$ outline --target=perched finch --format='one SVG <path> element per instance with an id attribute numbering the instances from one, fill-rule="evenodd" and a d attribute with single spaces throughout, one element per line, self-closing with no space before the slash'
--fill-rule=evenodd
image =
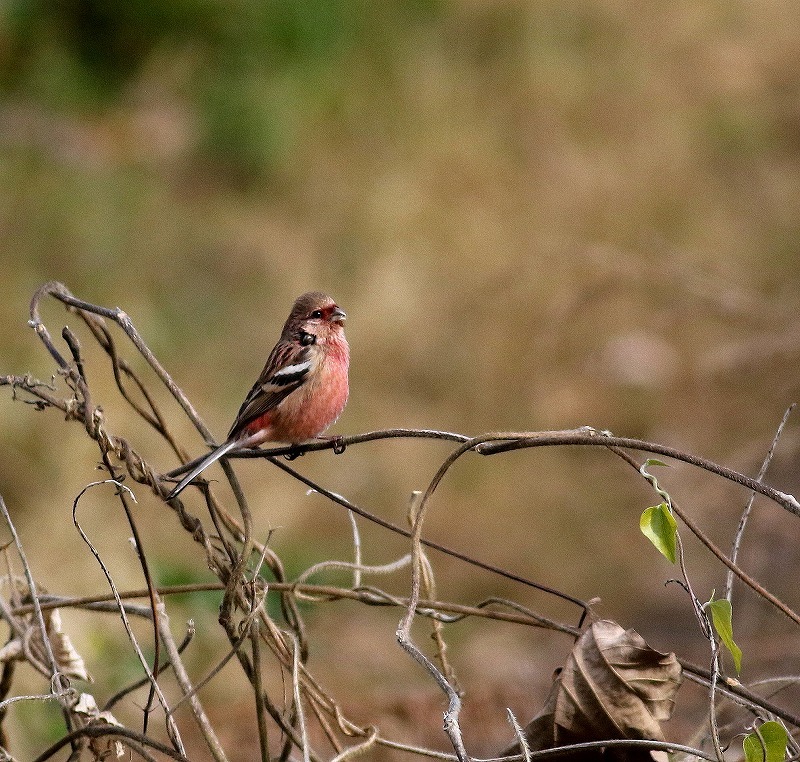
<path id="1" fill-rule="evenodd" d="M 224 443 L 215 449 L 185 476 L 169 494 L 168 499 L 175 497 L 201 472 L 227 453 L 240 449 L 255 447 L 265 442 L 298 444 L 318 437 L 340 416 L 348 397 L 349 348 L 343 329 L 346 315 L 329 296 L 319 292 L 309 292 L 297 298 L 285 323 L 279 340 L 271 352 L 258 379 L 246 397 Z"/>

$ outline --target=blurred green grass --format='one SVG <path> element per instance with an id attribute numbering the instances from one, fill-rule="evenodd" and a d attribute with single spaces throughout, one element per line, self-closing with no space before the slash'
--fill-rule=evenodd
<path id="1" fill-rule="evenodd" d="M 754 474 L 785 407 L 797 397 L 800 174 L 800 27 L 792 0 L 629 5 L 588 0 L 562 2 L 283 2 L 184 0 L 174 3 L 10 0 L 0 8 L 0 222 L 3 278 L 0 305 L 0 372 L 50 376 L 52 365 L 26 325 L 29 295 L 44 280 L 60 279 L 82 299 L 124 309 L 221 438 L 273 342 L 294 295 L 312 287 L 330 291 L 349 313 L 353 397 L 335 431 L 345 433 L 398 425 L 446 428 L 466 432 L 595 426 L 678 445 Z M 438 492 L 428 525 L 431 536 L 580 596 L 603 596 L 605 610 L 660 641 L 686 602 L 659 584 L 669 573 L 638 534 L 637 517 L 653 495 L 600 452 L 528 452 L 461 463 Z M 14 403 L 6 396 L 0 432 L 0 490 L 22 526 L 38 571 L 52 588 L 63 587 L 63 553 L 71 559 L 75 592 L 95 588 L 94 566 L 69 535 L 69 505 L 80 487 L 96 477 L 96 455 L 73 425 Z M 403 522 L 408 492 L 425 486 L 447 448 L 416 442 L 353 447 L 343 458 L 307 457 L 298 465 L 311 476 L 394 521 Z M 305 558 L 309 547 L 349 557 L 346 518 L 285 478 L 250 462 L 241 466 L 264 536 L 273 526 L 288 557 Z M 664 477 L 726 546 L 745 496 L 683 469 Z M 113 399 L 109 373 L 93 369 L 114 432 L 131 435 L 158 468 L 175 462 Z M 142 496 L 146 544 L 155 558 L 196 554 L 190 543 L 175 548 L 174 518 Z M 796 493 L 798 434 L 790 425 L 773 464 L 773 483 Z M 469 598 L 496 590 L 496 582 L 444 567 L 441 580 L 447 594 Z M 163 394 L 161 401 L 193 453 L 204 448 Z M 371 563 L 405 546 L 370 533 Z M 752 541 L 780 533 L 782 517 L 768 511 Z M 702 583 L 719 587 L 720 571 L 697 564 Z M 105 526 L 112 540 L 127 536 L 117 516 Z M 64 528 L 39 545 L 41 521 Z M 49 304 L 47 318 L 59 327 L 65 314 Z M 118 573 L 139 587 L 133 564 Z M 760 568 L 768 587 L 778 571 Z"/>

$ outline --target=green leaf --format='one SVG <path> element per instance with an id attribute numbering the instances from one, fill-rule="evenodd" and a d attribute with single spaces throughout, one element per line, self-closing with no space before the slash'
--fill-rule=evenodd
<path id="1" fill-rule="evenodd" d="M 647 508 L 642 514 L 640 520 L 640 528 L 642 532 L 653 544 L 671 563 L 675 563 L 677 550 L 677 522 L 669 510 L 666 502 Z"/>
<path id="2" fill-rule="evenodd" d="M 670 465 L 658 459 L 654 458 L 648 458 L 643 465 L 647 467 L 654 466 L 668 467 Z"/>
<path id="3" fill-rule="evenodd" d="M 714 600 L 712 594 L 712 598 L 706 605 L 711 613 L 713 625 L 722 642 L 728 650 L 732 656 L 737 673 L 741 671 L 741 662 L 742 654 L 741 650 L 735 642 L 733 638 L 732 625 L 732 608 L 730 603 L 727 599 Z"/>
<path id="4" fill-rule="evenodd" d="M 756 732 L 750 734 L 743 740 L 743 746 L 746 762 L 781 762 L 785 759 L 788 737 L 787 732 L 781 723 L 773 721 L 763 722 Z"/>

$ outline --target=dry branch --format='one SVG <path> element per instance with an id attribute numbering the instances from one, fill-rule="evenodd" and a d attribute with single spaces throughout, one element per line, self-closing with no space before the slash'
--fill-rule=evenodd
<path id="1" fill-rule="evenodd" d="M 340 439 L 348 449 L 367 442 L 425 438 L 453 443 L 454 449 L 435 469 L 427 488 L 412 501 L 411 529 L 400 528 L 305 476 L 279 456 L 297 454 L 297 446 L 238 452 L 221 461 L 237 507 L 233 513 L 203 478 L 194 482 L 206 513 L 192 514 L 182 498 L 168 503 L 199 552 L 189 563 L 212 571 L 218 582 L 158 589 L 150 577 L 146 551 L 140 540 L 123 477 L 145 486 L 164 502 L 173 480 L 193 464 L 169 427 L 172 417 L 159 408 L 157 386 L 163 387 L 211 448 L 216 443 L 195 407 L 147 345 L 124 310 L 95 305 L 74 297 L 62 283 L 47 283 L 37 291 L 32 300 L 30 324 L 57 366 L 51 382 L 24 375 L 0 375 L 0 385 L 10 388 L 11 399 L 27 403 L 37 410 L 58 409 L 68 421 L 78 422 L 97 447 L 108 479 L 118 485 L 115 495 L 134 534 L 146 590 L 118 592 L 99 553 L 94 551 L 113 591 L 82 598 L 46 595 L 37 585 L 5 505 L 0 503 L 25 572 L 28 599 L 11 594 L 0 602 L 0 615 L 18 636 L 25 617 L 37 620 L 43 651 L 28 650 L 28 660 L 55 678 L 52 693 L 63 705 L 65 725 L 63 738 L 38 757 L 49 759 L 67 744 L 76 751 L 100 740 L 119 743 L 146 759 L 156 752 L 174 759 L 187 759 L 181 737 L 198 732 L 215 760 L 221 762 L 229 756 L 203 709 L 199 694 L 229 659 L 237 659 L 255 711 L 254 738 L 258 738 L 261 759 L 346 760 L 373 748 L 402 750 L 416 758 L 473 760 L 462 739 L 460 714 L 461 692 L 447 654 L 448 627 L 467 617 L 531 626 L 568 635 L 573 641 L 585 634 L 591 606 L 578 598 L 426 539 L 422 531 L 437 488 L 458 459 L 476 454 L 487 456 L 534 447 L 601 447 L 640 467 L 634 453 L 651 453 L 681 461 L 762 495 L 794 516 L 800 516 L 798 500 L 763 482 L 673 447 L 584 428 L 551 432 L 496 432 L 473 437 L 447 431 L 407 429 L 373 431 Z M 395 606 L 405 611 L 398 628 L 399 644 L 425 668 L 448 698 L 444 724 L 455 754 L 447 754 L 386 737 L 376 724 L 364 727 L 347 718 L 337 698 L 323 688 L 308 665 L 309 637 L 298 606 L 299 600 L 319 606 L 347 599 L 368 606 Z M 320 560 L 292 581 L 287 578 L 282 560 L 258 536 L 248 505 L 233 468 L 235 458 L 261 458 L 339 506 L 409 540 L 411 579 L 407 595 L 397 596 L 362 581 L 378 570 L 362 563 L 358 528 L 353 519 L 354 562 Z M 95 616 L 112 611 L 125 622 L 128 616 L 147 616 L 153 622 L 156 657 L 152 666 L 141 656 L 143 673 L 162 709 L 172 746 L 158 742 L 148 730 L 146 707 L 142 732 L 103 723 L 88 724 L 77 714 L 51 645 L 45 612 L 68 606 L 81 607 Z M 40 315 L 44 301 L 52 298 L 80 317 L 88 337 L 107 357 L 119 396 L 184 465 L 170 470 L 137 452 L 125 437 L 109 429 L 79 335 L 65 325 L 59 333 L 66 349 L 59 348 Z M 445 553 L 462 564 L 478 567 L 576 606 L 575 623 L 555 621 L 513 600 L 493 598 L 471 604 L 438 600 L 433 582 L 435 566 L 424 549 Z M 190 638 L 177 647 L 170 631 L 163 595 L 213 589 L 221 594 L 219 621 L 230 646 L 229 654 L 200 679 L 191 678 L 181 656 Z M 519 753 L 502 759 L 538 759 L 567 753 L 600 756 L 616 748 L 672 749 L 704 759 L 716 758 L 678 742 L 608 738 L 590 743 L 572 727 L 557 750 L 528 743 L 515 719 Z M 779 717 L 797 732 L 800 721 L 793 713 L 723 675 L 717 658 L 711 672 L 680 662 L 687 677 L 717 687 L 721 697 L 760 715 Z M 798 615 L 714 545 L 686 510 L 670 501 L 675 514 L 724 566 L 797 625 Z M 438 665 L 413 641 L 410 627 L 417 616 L 431 621 Z M 309 575 L 341 567 L 354 572 L 353 587 L 307 583 Z M 10 696 L 14 670 L 4 663 L 0 700 L 23 701 L 26 696 Z M 282 695 L 271 695 L 264 677 L 267 671 L 280 673 L 288 689 Z M 168 673 L 176 676 L 180 696 L 170 702 L 162 685 Z M 195 727 L 177 721 L 175 711 L 183 702 L 191 706 Z M 269 592 L 281 597 L 281 617 L 273 616 L 264 605 Z M 141 375 L 125 357 L 131 350 L 145 360 L 150 371 Z M 403 563 L 382 564 L 382 572 L 400 578 Z M 333 442 L 313 442 L 300 449 L 309 453 L 333 447 Z M 689 570 L 681 558 L 685 587 L 690 588 Z M 161 665 L 158 653 L 163 644 L 169 660 Z M 148 606 L 130 604 L 133 598 L 146 598 Z M 636 725 L 630 733 L 655 734 Z M 0 724 L 7 719 L 0 703 Z M 719 647 L 709 628 L 713 648 Z"/>

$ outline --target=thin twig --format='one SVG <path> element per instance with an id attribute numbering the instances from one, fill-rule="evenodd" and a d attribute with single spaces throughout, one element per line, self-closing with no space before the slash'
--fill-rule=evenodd
<path id="1" fill-rule="evenodd" d="M 796 727 L 800 727 L 800 715 L 794 714 L 753 692 L 736 680 L 724 678 L 718 684 L 717 690 L 730 699 L 754 712 L 766 712 Z M 684 676 L 702 686 L 709 687 L 712 679 L 712 672 L 703 667 L 687 661 L 683 659 L 679 659 Z"/>
<path id="2" fill-rule="evenodd" d="M 481 455 L 494 455 L 515 450 L 540 447 L 571 446 L 616 447 L 657 454 L 677 460 L 707 471 L 763 495 L 795 515 L 800 517 L 800 502 L 793 496 L 736 471 L 691 453 L 663 444 L 627 437 L 609 435 L 599 436 L 595 430 L 584 427 L 579 429 L 535 432 L 492 432 L 473 438 L 450 432 L 425 429 L 391 429 L 368 432 L 363 434 L 338 438 L 336 442 L 330 441 L 311 442 L 298 447 L 280 447 L 260 449 L 242 450 L 227 454 L 225 459 L 272 458 L 285 455 L 333 449 L 334 445 L 344 445 L 348 448 L 358 444 L 390 438 L 424 438 L 459 442 L 468 444 L 464 451 L 474 450 Z M 166 474 L 165 477 L 174 477 L 186 472 L 202 458 L 198 458 Z"/>
<path id="3" fill-rule="evenodd" d="M 524 762 L 530 762 L 531 758 L 529 746 L 524 731 L 510 708 L 507 711 L 508 719 L 514 731 Z"/>
<path id="4" fill-rule="evenodd" d="M 354 556 L 353 583 L 353 588 L 361 587 L 362 557 L 361 538 L 355 513 L 349 510 L 347 514 L 351 527 L 353 540 Z"/>
<path id="5" fill-rule="evenodd" d="M 303 762 L 310 762 L 311 758 L 311 752 L 303 708 L 300 685 L 301 664 L 300 655 L 300 646 L 296 639 L 293 639 L 292 658 L 292 669 L 291 674 L 294 699 L 294 706 L 298 716 L 298 721 L 302 741 L 301 746 L 301 751 L 303 755 Z"/>
<path id="6" fill-rule="evenodd" d="M 254 675 L 253 688 L 256 707 L 256 719 L 258 732 L 260 755 L 262 762 L 269 762 L 269 749 L 268 734 L 265 716 L 264 696 L 261 675 L 261 651 L 259 621 L 258 617 L 254 617 L 250 625 L 249 632 L 251 644 Z"/>
<path id="7" fill-rule="evenodd" d="M 480 560 L 431 540 L 420 538 L 420 542 L 427 547 L 433 549 L 481 569 L 572 603 L 582 610 L 581 621 L 589 611 L 589 604 L 573 596 L 486 562 Z M 302 483 L 336 503 L 380 526 L 394 533 L 410 539 L 413 533 L 368 511 L 313 481 L 277 458 L 269 457 L 270 462 Z"/>
<path id="8" fill-rule="evenodd" d="M 632 739 L 613 739 L 613 740 L 585 742 L 565 745 L 543 750 L 529 751 L 528 755 L 531 760 L 546 759 L 587 751 L 600 751 L 607 748 L 657 750 L 669 753 L 680 752 L 712 762 L 716 762 L 716 758 L 700 750 L 686 745 L 660 741 Z M 521 754 L 502 757 L 495 757 L 475 760 L 472 762 L 521 762 L 526 758 Z"/>
<path id="9" fill-rule="evenodd" d="M 351 758 L 356 758 L 363 754 L 370 749 L 375 746 L 378 739 L 378 733 L 376 728 L 370 728 L 369 734 L 365 740 L 344 750 L 331 759 L 331 762 L 344 762 Z"/>
<path id="10" fill-rule="evenodd" d="M 120 490 L 128 490 L 131 496 L 135 498 L 129 488 L 114 480 L 105 480 L 98 482 L 90 483 L 81 490 L 74 500 L 72 513 L 74 525 L 99 564 L 117 603 L 122 622 L 129 639 L 140 662 L 166 715 L 167 730 L 173 743 L 180 755 L 185 756 L 185 749 L 176 724 L 174 720 L 168 712 L 168 704 L 155 677 L 152 672 L 133 632 L 126 613 L 110 573 L 97 550 L 83 529 L 77 518 L 77 510 L 79 501 L 86 492 L 93 487 L 105 484 L 112 483 Z"/>
<path id="11" fill-rule="evenodd" d="M 487 435 L 479 438 L 487 443 L 475 449 L 481 455 L 492 455 L 519 449 L 546 446 L 597 446 L 614 447 L 652 453 L 672 458 L 702 469 L 761 494 L 768 498 L 796 516 L 800 516 L 800 502 L 793 496 L 761 483 L 750 477 L 691 453 L 686 452 L 674 447 L 627 437 L 606 436 L 598 437 L 596 433 L 586 433 L 585 429 L 570 431 L 506 433 Z"/>
<path id="12" fill-rule="evenodd" d="M 769 449 L 763 461 L 756 479 L 759 483 L 762 483 L 774 455 L 775 450 L 784 428 L 795 406 L 793 402 L 786 410 L 776 431 Z M 731 561 L 736 564 L 745 529 L 753 506 L 756 493 L 751 490 L 749 498 L 742 514 L 735 534 L 730 556 Z M 734 575 L 733 571 L 729 569 L 727 574 L 724 598 L 731 602 L 732 598 Z"/>
<path id="13" fill-rule="evenodd" d="M 59 699 L 68 732 L 72 730 L 74 726 L 73 719 L 69 709 L 68 695 L 71 690 L 67 679 L 60 671 L 57 660 L 54 654 L 45 622 L 41 606 L 39 605 L 37 589 L 27 557 L 2 495 L 0 495 L 0 509 L 12 535 L 14 543 L 22 564 L 34 611 L 35 620 L 38 626 L 42 643 L 50 670 L 51 682 L 51 692 Z"/>
<path id="14" fill-rule="evenodd" d="M 109 711 L 116 704 L 124 698 L 145 685 L 149 685 L 149 681 L 146 676 L 125 687 L 107 699 L 103 706 L 102 711 Z M 182 653 L 192 640 L 196 631 L 193 623 L 190 619 L 187 632 L 182 642 L 178 646 L 178 654 Z M 171 666 L 171 662 L 168 658 L 162 665 L 162 674 Z M 152 615 L 151 609 L 147 609 L 148 614 Z M 120 597 L 124 598 L 125 594 L 121 592 Z M 126 610 L 131 611 L 126 606 Z"/>
<path id="15" fill-rule="evenodd" d="M 161 641 L 159 634 L 157 599 L 155 591 L 155 583 L 152 577 L 142 541 L 134 515 L 128 500 L 128 492 L 132 497 L 133 491 L 120 489 L 116 492 L 131 530 L 135 554 L 139 562 L 148 591 L 148 598 L 152 612 L 153 626 L 153 682 L 149 687 L 147 700 L 143 712 L 143 725 L 142 732 L 146 735 L 149 717 L 155 698 L 155 688 L 153 684 L 157 679 L 160 671 L 161 649 Z M 103 461 L 111 477 L 115 479 L 115 470 L 108 456 L 108 452 L 103 450 L 102 455 Z"/>
<path id="16" fill-rule="evenodd" d="M 460 604 L 448 601 L 419 599 L 417 610 L 417 615 L 428 616 L 446 612 L 454 615 L 449 621 L 456 621 L 468 617 L 484 618 L 549 629 L 575 637 L 580 634 L 579 629 L 547 618 L 511 601 L 493 597 L 474 605 Z M 331 600 L 350 599 L 374 606 L 390 606 L 408 607 L 408 598 L 393 596 L 383 591 L 371 588 L 351 589 L 336 586 L 294 582 L 270 582 L 269 587 L 272 591 L 296 594 L 306 600 Z M 48 595 L 42 602 L 42 610 L 68 607 L 90 608 L 115 599 L 111 593 L 91 596 L 72 597 Z M 226 588 L 221 582 L 187 584 L 156 588 L 159 596 L 200 592 L 222 592 Z M 119 593 L 121 600 L 146 597 L 149 593 L 145 590 L 133 590 Z M 34 610 L 32 604 L 22 604 L 8 610 L 21 616 Z M 486 608 L 493 605 L 508 607 L 520 613 L 512 613 Z M 150 609 L 137 607 L 132 610 L 140 616 L 150 616 Z M 104 612 L 111 613 L 112 609 L 102 608 Z M 118 609 L 115 605 L 112 612 L 117 613 Z M 126 611 L 131 612 L 130 606 L 126 606 Z"/>
<path id="17" fill-rule="evenodd" d="M 177 752 L 172 748 L 140 733 L 121 726 L 108 724 L 91 724 L 75 730 L 60 739 L 33 760 L 32 762 L 45 762 L 50 759 L 66 745 L 82 738 L 103 738 L 113 739 L 117 738 L 133 741 L 155 750 L 179 762 L 190 762 L 185 753 Z"/>
<path id="18" fill-rule="evenodd" d="M 31 316 L 30 325 L 41 336 L 48 333 L 40 318 L 39 305 L 43 296 L 49 295 L 69 306 L 83 311 L 95 314 L 115 322 L 119 325 L 162 382 L 170 392 L 199 431 L 211 442 L 211 434 L 185 394 L 175 383 L 135 329 L 128 315 L 119 308 L 104 308 L 75 298 L 63 284 L 54 281 L 45 284 L 36 291 L 31 303 Z M 57 362 L 61 363 L 60 357 L 53 355 Z M 47 349 L 53 346 L 51 340 Z"/>
<path id="19" fill-rule="evenodd" d="M 213 728 L 192 685 L 173 637 L 169 628 L 169 620 L 164 603 L 159 598 L 156 611 L 160 637 L 163 641 L 178 683 L 185 695 L 189 696 L 188 702 L 194 717 L 204 739 L 214 759 L 218 762 L 227 762 L 227 757 Z M 173 710 L 167 712 L 171 718 Z"/>
<path id="20" fill-rule="evenodd" d="M 459 720 L 461 701 L 457 692 L 431 660 L 423 654 L 413 641 L 410 631 L 420 596 L 422 573 L 422 555 L 420 537 L 425 514 L 426 498 L 432 491 L 431 486 L 424 495 L 416 493 L 414 497 L 412 539 L 411 592 L 407 609 L 396 633 L 396 638 L 400 646 L 416 661 L 428 671 L 448 698 L 448 708 L 444 716 L 444 728 L 451 741 L 459 762 L 471 762 L 464 745 Z"/>

